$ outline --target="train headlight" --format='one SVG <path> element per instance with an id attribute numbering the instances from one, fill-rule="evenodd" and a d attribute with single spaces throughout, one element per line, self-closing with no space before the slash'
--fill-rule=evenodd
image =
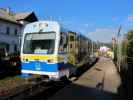
<path id="1" fill-rule="evenodd" d="M 22 59 L 23 62 L 28 62 L 28 59 Z"/>
<path id="2" fill-rule="evenodd" d="M 50 63 L 54 63 L 53 59 L 48 59 L 47 62 Z"/>
<path id="3" fill-rule="evenodd" d="M 46 27 L 48 27 L 48 24 L 46 23 L 43 25 Z"/>
<path id="4" fill-rule="evenodd" d="M 49 26 L 48 25 L 47 23 L 39 23 L 38 26 L 41 30 L 42 29 Z"/>

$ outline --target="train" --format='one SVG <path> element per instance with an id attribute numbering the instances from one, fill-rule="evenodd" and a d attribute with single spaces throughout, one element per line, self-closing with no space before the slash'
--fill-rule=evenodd
<path id="1" fill-rule="evenodd" d="M 22 38 L 21 47 L 20 58 L 21 56 L 21 72 L 22 74 L 26 74 L 41 75 L 48 76 L 49 79 L 59 79 L 63 77 L 67 77 L 68 78 L 73 74 L 74 74 L 77 67 L 85 63 L 89 60 L 85 59 L 88 57 L 89 58 L 91 54 L 92 47 L 91 43 L 92 43 L 91 39 L 88 38 L 81 34 L 68 30 L 61 26 L 58 22 L 54 21 L 37 21 L 39 22 L 34 22 L 26 25 L 24 29 Z"/>

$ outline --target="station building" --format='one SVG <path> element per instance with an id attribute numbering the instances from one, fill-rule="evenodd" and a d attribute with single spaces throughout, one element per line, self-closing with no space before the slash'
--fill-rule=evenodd
<path id="1" fill-rule="evenodd" d="M 8 8 L 4 9 L 5 8 L 0 8 L 0 49 L 4 49 L 6 52 L 10 54 L 11 53 L 19 52 L 20 48 L 20 42 L 24 26 L 29 23 L 34 22 L 38 20 L 34 12 L 24 12 L 16 13 L 10 12 L 12 11 Z"/>

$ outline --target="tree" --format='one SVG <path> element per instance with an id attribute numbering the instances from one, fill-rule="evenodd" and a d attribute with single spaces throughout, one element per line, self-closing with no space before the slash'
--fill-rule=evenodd
<path id="1" fill-rule="evenodd" d="M 133 30 L 129 30 L 127 34 L 128 45 L 127 52 L 127 56 L 131 58 L 133 57 Z"/>

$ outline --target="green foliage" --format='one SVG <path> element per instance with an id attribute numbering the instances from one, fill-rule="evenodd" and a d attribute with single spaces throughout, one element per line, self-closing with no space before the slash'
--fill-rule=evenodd
<path id="1" fill-rule="evenodd" d="M 127 36 L 128 43 L 127 54 L 128 57 L 133 57 L 133 30 L 129 30 L 131 31 L 128 31 Z"/>
<path id="2" fill-rule="evenodd" d="M 127 54 L 127 47 L 128 45 L 126 40 L 124 40 L 121 45 L 122 45 L 122 55 L 126 56 Z"/>
<path id="3" fill-rule="evenodd" d="M 128 40 L 132 40 L 133 38 L 133 30 L 129 30 L 127 34 L 127 38 Z"/>

